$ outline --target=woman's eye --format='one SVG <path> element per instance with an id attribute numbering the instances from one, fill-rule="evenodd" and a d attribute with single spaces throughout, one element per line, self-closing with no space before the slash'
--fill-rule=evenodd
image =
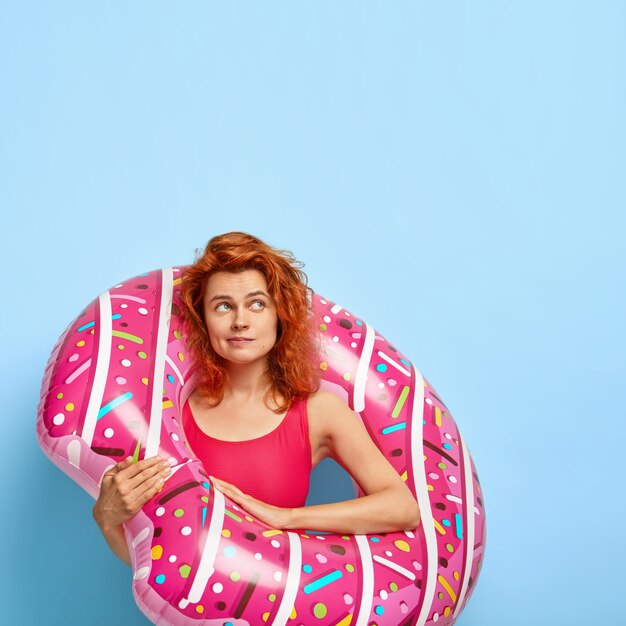
<path id="1" fill-rule="evenodd" d="M 228 310 L 230 307 L 231 306 L 227 303 L 221 303 L 216 306 L 216 310 L 218 311 L 223 310 Z M 225 307 L 227 308 L 224 308 Z"/>
<path id="2" fill-rule="evenodd" d="M 265 307 L 265 303 L 262 301 L 254 301 L 252 304 L 253 308 L 261 309 Z"/>

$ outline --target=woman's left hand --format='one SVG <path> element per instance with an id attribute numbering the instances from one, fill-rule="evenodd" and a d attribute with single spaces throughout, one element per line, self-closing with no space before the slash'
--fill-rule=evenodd
<path id="1" fill-rule="evenodd" d="M 242 492 L 239 488 L 232 484 L 217 478 L 209 476 L 215 488 L 260 521 L 274 528 L 279 529 L 289 528 L 292 510 L 293 509 L 283 508 L 268 504 Z"/>

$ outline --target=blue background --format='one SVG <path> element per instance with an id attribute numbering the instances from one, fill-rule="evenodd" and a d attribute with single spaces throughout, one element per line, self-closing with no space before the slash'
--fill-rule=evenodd
<path id="1" fill-rule="evenodd" d="M 1 261 L 6 273 L 2 303 L 2 431 L 1 598 L 5 623 L 42 626 L 148 624 L 132 601 L 130 571 L 109 552 L 91 518 L 91 499 L 46 459 L 37 446 L 34 428 L 40 381 L 49 352 L 66 324 L 97 294 L 129 276 L 161 266 L 187 263 L 212 235 L 231 230 L 249 231 L 304 260 L 312 287 L 372 324 L 414 361 L 450 406 L 473 454 L 485 494 L 489 537 L 484 567 L 473 597 L 458 623 L 462 626 L 623 624 L 626 620 L 624 557 L 625 283 L 626 9 L 623 2 L 530 1 L 416 2 L 166 2 L 48 3 L 4 0 L 0 5 L 0 155 Z M 348 497 L 346 482 L 329 496 Z M 317 474 L 314 497 L 324 490 Z"/>

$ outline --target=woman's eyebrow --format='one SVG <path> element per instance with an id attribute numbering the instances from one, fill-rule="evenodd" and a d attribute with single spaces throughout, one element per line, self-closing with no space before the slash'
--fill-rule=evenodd
<path id="1" fill-rule="evenodd" d="M 232 296 L 228 295 L 216 295 L 210 299 L 208 303 L 218 300 L 233 300 Z M 258 290 L 253 292 L 246 294 L 245 298 L 248 298 L 260 295 L 270 298 L 268 294 L 261 290 Z"/>

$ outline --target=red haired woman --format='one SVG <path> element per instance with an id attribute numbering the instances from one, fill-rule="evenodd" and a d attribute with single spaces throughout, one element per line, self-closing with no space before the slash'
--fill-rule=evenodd
<path id="1" fill-rule="evenodd" d="M 357 534 L 413 529 L 420 523 L 419 507 L 409 490 L 372 441 L 360 421 L 344 402 L 333 393 L 318 390 L 320 381 L 313 363 L 317 349 L 309 306 L 309 293 L 306 276 L 289 252 L 274 249 L 250 234 L 234 232 L 213 237 L 183 278 L 181 307 L 198 385 L 183 408 L 183 424 L 190 446 L 202 461 L 216 488 L 263 522 L 278 529 L 302 529 Z M 93 509 L 95 519 L 112 550 L 125 562 L 130 563 L 121 524 L 136 514 L 146 502 L 158 492 L 170 470 L 166 460 L 155 457 L 132 464 L 130 458 L 116 465 L 103 479 L 100 495 Z M 332 457 L 349 472 L 365 494 L 362 498 L 328 504 L 305 506 L 311 469 L 325 457 Z"/>

